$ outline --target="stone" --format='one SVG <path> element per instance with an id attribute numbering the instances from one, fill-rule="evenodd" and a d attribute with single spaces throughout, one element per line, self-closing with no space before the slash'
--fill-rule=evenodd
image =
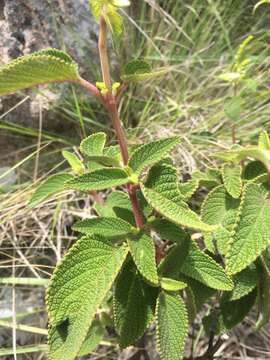
<path id="1" fill-rule="evenodd" d="M 82 64 L 89 64 L 89 59 L 97 59 L 97 37 L 98 25 L 91 16 L 88 5 L 88 0 L 44 0 L 40 1 L 32 0 L 0 0 L 0 65 L 8 62 L 20 56 L 48 47 L 54 47 L 65 50 L 78 62 L 82 73 L 86 70 Z M 12 95 L 0 99 L 0 109 L 2 116 L 13 107 L 16 107 L 6 115 L 1 118 L 2 121 L 7 121 L 21 125 L 37 127 L 39 122 L 36 120 L 37 114 L 37 103 L 40 104 L 40 92 L 34 91 L 25 91 L 20 94 Z M 54 91 L 46 90 L 42 104 L 46 103 L 43 109 L 45 114 L 48 113 L 48 108 L 50 108 L 50 101 L 55 104 L 55 101 L 61 99 L 61 96 L 65 90 L 65 86 L 58 86 L 59 92 L 57 95 Z M 16 108 L 17 104 L 24 98 L 26 94 L 30 96 L 24 103 Z M 50 128 L 50 124 L 45 122 L 45 127 Z"/>

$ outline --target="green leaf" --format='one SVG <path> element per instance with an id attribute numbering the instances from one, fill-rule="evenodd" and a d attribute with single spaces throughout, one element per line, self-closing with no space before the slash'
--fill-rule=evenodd
<path id="1" fill-rule="evenodd" d="M 77 82 L 80 78 L 77 65 L 68 54 L 56 49 L 46 49 L 38 52 L 20 57 L 8 64 L 1 67 L 0 70 L 0 96 L 10 94 L 17 91 L 33 87 L 39 85 L 54 82 Z"/>
<path id="2" fill-rule="evenodd" d="M 66 188 L 83 191 L 102 190 L 115 186 L 125 185 L 129 180 L 127 173 L 123 169 L 119 168 L 105 168 L 107 169 L 102 169 L 94 171 L 90 173 L 82 175 L 71 180 L 66 183 Z"/>
<path id="3" fill-rule="evenodd" d="M 221 254 L 226 254 L 229 244 L 230 239 L 230 235 L 236 220 L 240 203 L 240 199 L 235 199 L 229 195 L 223 185 L 221 185 L 213 189 L 207 196 L 204 201 L 202 205 L 201 212 L 202 220 L 206 223 L 212 225 L 220 225 L 220 227 L 214 230 L 213 234 L 205 234 L 205 241 L 210 240 L 210 244 L 207 244 L 207 249 L 215 253 L 216 248 Z M 212 243 L 214 242 L 216 246 Z"/>
<path id="4" fill-rule="evenodd" d="M 134 345 L 138 339 L 142 336 L 153 319 L 155 306 L 157 295 L 157 288 L 154 288 L 145 283 L 137 272 L 135 267 L 133 261 L 128 261 L 121 272 L 117 279 L 114 294 L 114 320 L 116 328 L 120 338 L 120 343 L 121 349 L 131 345 Z"/>
<path id="5" fill-rule="evenodd" d="M 225 164 L 222 168 L 222 172 L 221 170 L 224 185 L 227 191 L 232 197 L 236 199 L 240 197 L 242 189 L 242 182 L 241 178 L 242 168 L 240 165 Z"/>
<path id="6" fill-rule="evenodd" d="M 187 201 L 190 199 L 197 190 L 199 187 L 200 183 L 199 179 L 194 178 L 194 179 L 189 180 L 188 182 L 182 183 L 179 184 L 179 188 L 180 192 L 183 197 L 184 200 Z"/>
<path id="7" fill-rule="evenodd" d="M 106 142 L 106 134 L 102 132 L 100 132 L 91 135 L 82 141 L 80 145 L 80 149 L 83 154 L 87 156 L 102 156 L 103 154 L 104 147 Z"/>
<path id="8" fill-rule="evenodd" d="M 132 211 L 132 209 L 128 194 L 122 191 L 113 191 L 107 198 L 104 204 L 95 204 L 95 209 L 100 217 L 117 217 L 117 209 L 124 209 L 130 211 Z"/>
<path id="9" fill-rule="evenodd" d="M 182 229 L 177 225 L 168 221 L 169 220 L 163 219 L 154 219 L 156 220 L 150 222 L 149 224 L 150 228 L 159 234 L 163 239 L 171 241 L 171 242 L 180 243 L 189 239 L 189 235 Z"/>
<path id="10" fill-rule="evenodd" d="M 248 163 L 244 170 L 243 174 L 243 178 L 247 180 L 252 180 L 256 178 L 261 175 L 266 173 L 266 169 L 264 165 L 259 161 L 255 160 L 257 161 L 252 161 Z"/>
<path id="11" fill-rule="evenodd" d="M 226 152 L 220 152 L 215 154 L 216 156 L 217 157 L 226 161 L 233 162 L 240 162 L 245 159 L 249 157 L 253 158 L 260 161 L 265 165 L 266 169 L 270 172 L 270 153 L 268 150 L 262 149 L 256 146 L 248 146 L 250 147 L 242 148 L 244 147 L 239 147 L 236 149 L 232 149 Z"/>
<path id="12" fill-rule="evenodd" d="M 62 151 L 62 153 L 63 157 L 67 160 L 70 166 L 75 174 L 79 174 L 83 172 L 85 170 L 84 167 L 84 166 L 80 159 L 74 154 L 68 151 Z"/>
<path id="13" fill-rule="evenodd" d="M 266 248 L 270 243 L 270 201 L 267 189 L 262 185 L 250 183 L 245 186 L 243 192 L 237 224 L 231 237 L 230 245 L 226 257 L 226 266 L 228 274 L 236 274 L 245 268 L 255 260 Z"/>
<path id="14" fill-rule="evenodd" d="M 137 232 L 137 229 L 133 227 L 127 222 L 119 218 L 111 217 L 100 217 L 98 218 L 93 218 L 80 221 L 73 225 L 73 230 L 80 232 L 84 234 L 90 235 L 94 234 L 103 236 L 106 238 L 122 237 L 122 236 Z"/>
<path id="15" fill-rule="evenodd" d="M 243 270 L 239 273 L 234 276 L 233 279 L 234 284 L 234 288 L 231 292 L 227 293 L 226 294 L 226 301 L 233 301 L 238 300 L 243 297 L 247 295 L 255 289 L 259 278 L 257 270 L 254 264 L 251 264 L 253 265 Z"/>
<path id="16" fill-rule="evenodd" d="M 133 259 L 139 271 L 144 278 L 148 281 L 155 286 L 158 286 L 159 282 L 157 271 L 155 255 L 155 248 L 154 243 L 151 237 L 141 232 L 137 235 L 129 238 L 128 241 L 129 248 Z"/>
<path id="17" fill-rule="evenodd" d="M 225 272 L 221 266 L 205 253 L 201 251 L 194 241 L 188 240 L 172 248 L 168 254 L 159 265 L 159 274 L 178 280 L 187 282 L 183 274 L 202 283 L 207 286 L 214 289 L 228 291 L 232 290 L 234 285 L 230 277 Z"/>
<path id="18" fill-rule="evenodd" d="M 142 145 L 133 152 L 127 165 L 139 176 L 145 168 L 154 164 L 167 157 L 169 153 L 173 150 L 174 147 L 180 143 L 179 137 L 171 137 L 173 138 L 168 138 L 156 141 Z"/>
<path id="19" fill-rule="evenodd" d="M 181 297 L 163 292 L 161 292 L 158 298 L 156 312 L 158 349 L 161 360 L 183 360 L 185 343 L 188 333 L 188 317 L 185 305 Z"/>
<path id="20" fill-rule="evenodd" d="M 94 16 L 98 22 L 102 14 L 103 15 L 108 26 L 112 34 L 117 37 L 120 36 L 123 30 L 123 22 L 121 17 L 118 13 L 117 9 L 118 7 L 122 7 L 129 6 L 129 1 L 125 0 L 89 0 L 90 8 Z"/>
<path id="21" fill-rule="evenodd" d="M 259 142 L 258 144 L 259 148 L 270 151 L 270 139 L 268 134 L 265 130 L 261 132 L 259 138 Z"/>
<path id="22" fill-rule="evenodd" d="M 151 65 L 145 61 L 139 59 L 135 59 L 126 64 L 123 70 L 121 77 L 122 80 L 126 82 L 138 82 L 150 80 L 158 77 L 162 76 L 168 72 L 168 69 L 161 69 L 154 71 L 152 69 Z"/>
<path id="23" fill-rule="evenodd" d="M 190 241 L 190 245 L 188 253 L 184 260 L 182 265 L 180 268 L 180 272 L 198 281 L 211 288 L 219 290 L 228 291 L 233 290 L 233 283 L 229 276 L 225 273 L 224 269 L 209 256 L 200 250 L 196 244 Z"/>
<path id="24" fill-rule="evenodd" d="M 62 262 L 56 269 L 50 283 L 47 294 L 47 302 L 50 326 L 49 331 L 50 360 L 62 360 L 65 353 L 65 360 L 73 360 L 79 352 L 94 319 L 95 314 L 104 299 L 117 275 L 127 255 L 127 246 L 116 247 L 112 244 L 104 240 L 86 237 L 79 239 L 64 258 Z"/>
<path id="25" fill-rule="evenodd" d="M 145 198 L 154 209 L 166 218 L 174 223 L 196 229 L 207 231 L 213 230 L 213 227 L 202 222 L 200 218 L 196 213 L 189 209 L 188 205 L 182 200 L 182 197 L 178 187 L 177 174 L 176 170 L 169 165 L 155 165 L 150 171 L 146 183 L 141 185 L 142 191 Z"/>
<path id="26" fill-rule="evenodd" d="M 88 156 L 88 160 L 100 164 L 105 167 L 111 167 L 111 166 L 115 167 L 119 167 L 120 165 L 120 164 L 119 160 L 112 157 L 104 156 Z"/>
<path id="27" fill-rule="evenodd" d="M 260 280 L 258 288 L 258 304 L 259 316 L 256 325 L 256 329 L 258 330 L 265 326 L 265 325 L 269 323 L 270 319 L 270 260 L 270 253 L 269 248 L 264 252 L 261 258 L 260 267 L 261 273 Z"/>
<path id="28" fill-rule="evenodd" d="M 226 115 L 231 121 L 236 122 L 240 120 L 242 107 L 242 101 L 241 97 L 238 97 L 236 96 L 230 99 L 225 102 L 224 110 Z"/>
<path id="29" fill-rule="evenodd" d="M 28 206 L 32 208 L 33 207 L 39 204 L 53 195 L 54 195 L 59 192 L 66 190 L 65 185 L 67 182 L 73 178 L 73 176 L 69 174 L 63 173 L 59 174 L 53 175 L 46 180 L 36 189 L 29 202 Z"/>
<path id="30" fill-rule="evenodd" d="M 178 291 L 183 289 L 187 287 L 187 284 L 184 282 L 177 280 L 169 278 L 163 277 L 160 280 L 160 284 L 161 288 L 167 291 L 172 292 Z"/>
<path id="31" fill-rule="evenodd" d="M 104 329 L 99 322 L 95 321 L 94 321 L 91 326 L 86 338 L 83 343 L 78 354 L 78 356 L 84 356 L 90 354 L 99 344 L 102 340 L 104 336 L 105 331 Z"/>
<path id="32" fill-rule="evenodd" d="M 220 312 L 214 311 L 209 315 L 203 319 L 204 327 L 207 335 L 211 335 L 210 334 L 213 330 L 216 335 L 226 332 L 230 330 L 238 324 L 241 323 L 248 314 L 255 302 L 256 298 L 256 292 L 254 291 L 238 300 L 234 301 L 221 301 Z"/>
<path id="33" fill-rule="evenodd" d="M 194 301 L 195 302 L 196 310 L 197 313 L 201 310 L 206 301 L 210 299 L 215 293 L 215 290 L 202 284 L 202 283 L 198 281 L 188 277 L 186 277 L 185 280 L 187 282 L 188 286 L 192 292 Z"/>

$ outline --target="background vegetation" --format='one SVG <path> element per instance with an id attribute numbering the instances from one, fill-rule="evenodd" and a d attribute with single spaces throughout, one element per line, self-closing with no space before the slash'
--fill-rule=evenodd
<path id="1" fill-rule="evenodd" d="M 197 169 L 217 166 L 212 154 L 216 151 L 231 145 L 231 124 L 224 112 L 224 105 L 233 91 L 217 77 L 231 65 L 238 47 L 250 33 L 255 37 L 248 47 L 249 56 L 252 60 L 248 72 L 256 80 L 257 88 L 256 94 L 245 94 L 243 114 L 237 125 L 237 139 L 239 143 L 252 143 L 263 128 L 270 131 L 269 108 L 269 34 L 270 7 L 263 5 L 254 13 L 255 0 L 158 0 L 135 1 L 129 12 L 125 13 L 127 32 L 115 61 L 114 75 L 117 81 L 120 69 L 118 64 L 133 57 L 143 57 L 155 66 L 166 66 L 171 69 L 166 78 L 153 83 L 129 88 L 121 104 L 122 120 L 128 128 L 128 138 L 132 144 L 158 136 L 182 135 L 182 144 L 174 155 L 184 180 Z M 25 206 L 35 186 L 47 175 L 66 168 L 67 164 L 62 160 L 61 151 L 78 145 L 82 137 L 98 130 L 107 131 L 113 144 L 115 138 L 105 115 L 95 102 L 74 88 L 68 88 L 61 103 L 54 104 L 50 118 L 57 120 L 59 125 L 54 132 L 48 131 L 43 125 L 44 106 L 47 94 L 40 90 L 40 111 L 36 128 L 30 128 L 6 122 L 6 113 L 0 115 L 1 143 L 0 163 L 8 167 L 2 170 L 0 181 L 3 185 L 0 197 L 0 355 L 7 359 L 13 358 L 15 346 L 18 359 L 45 359 L 45 355 L 37 350 L 43 350 L 46 339 L 46 317 L 44 301 L 44 287 L 56 263 L 75 238 L 70 230 L 75 218 L 89 216 L 93 211 L 91 207 L 92 199 L 84 201 L 75 193 L 71 192 L 33 210 Z M 252 317 L 229 336 L 224 342 L 219 353 L 222 359 L 268 359 L 270 354 L 270 343 L 266 329 L 254 334 L 252 328 L 254 321 Z M 114 341 L 112 328 L 108 339 L 102 340 L 100 350 L 90 359 L 130 359 L 134 351 L 129 350 L 120 356 Z M 198 327 L 197 337 L 190 342 L 195 355 L 201 354 L 207 345 L 203 329 Z M 85 70 L 90 79 L 100 79 L 100 74 L 95 70 L 99 67 L 90 58 Z M 151 336 L 145 341 L 151 360 L 155 358 L 151 351 Z M 13 110 L 9 109 L 9 117 Z M 20 108 L 20 102 L 15 107 Z"/>

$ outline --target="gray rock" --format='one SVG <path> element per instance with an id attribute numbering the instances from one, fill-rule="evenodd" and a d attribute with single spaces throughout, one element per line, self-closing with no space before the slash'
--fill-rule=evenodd
<path id="1" fill-rule="evenodd" d="M 98 26 L 91 16 L 88 6 L 88 0 L 0 0 L 0 63 L 4 64 L 17 57 L 23 55 L 48 47 L 53 47 L 64 49 L 69 52 L 80 65 L 81 71 L 84 71 L 83 64 L 89 64 L 89 59 L 97 59 L 97 34 Z M 29 91 L 30 99 L 25 102 L 2 119 L 8 121 L 17 123 L 21 125 L 33 126 L 37 126 L 36 113 L 37 93 Z M 3 114 L 18 103 L 23 97 L 23 95 L 14 95 L 5 97 L 0 100 L 0 108 L 1 114 Z M 47 103 L 51 98 L 55 101 L 55 95 L 49 96 L 47 91 L 45 98 Z M 65 89 L 65 87 L 61 87 L 59 99 L 62 93 Z M 46 109 L 48 105 L 46 102 Z"/>

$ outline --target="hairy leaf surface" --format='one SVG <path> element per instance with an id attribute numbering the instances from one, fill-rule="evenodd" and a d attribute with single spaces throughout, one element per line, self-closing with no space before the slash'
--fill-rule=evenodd
<path id="1" fill-rule="evenodd" d="M 188 333 L 188 317 L 185 305 L 181 297 L 177 295 L 169 294 L 165 292 L 161 292 L 158 299 L 156 311 L 157 331 L 157 336 L 158 348 L 161 360 L 179 360 L 183 359 L 185 343 Z"/>
<path id="2" fill-rule="evenodd" d="M 94 218 L 83 220 L 78 222 L 73 226 L 73 230 L 80 232 L 84 234 L 90 235 L 94 234 L 103 236 L 107 238 L 110 237 L 119 237 L 133 233 L 137 231 L 136 228 L 132 227 L 129 223 L 119 218 L 111 217 L 97 217 L 99 218 Z"/>
<path id="3" fill-rule="evenodd" d="M 223 185 L 221 185 L 213 189 L 207 196 L 204 201 L 202 206 L 201 211 L 202 220 L 206 223 L 212 225 L 220 225 L 220 227 L 213 231 L 213 233 L 208 235 L 207 233 L 205 236 L 205 241 L 208 249 L 214 253 L 216 248 L 222 254 L 226 254 L 228 246 L 230 239 L 230 235 L 237 218 L 238 211 L 240 204 L 240 200 L 234 198 L 229 195 Z M 207 242 L 209 236 L 210 238 L 210 243 L 212 240 L 212 244 Z M 214 246 L 213 241 L 215 241 L 216 247 Z"/>
<path id="4" fill-rule="evenodd" d="M 102 132 L 100 132 L 91 135 L 82 141 L 80 145 L 80 149 L 83 154 L 89 156 L 101 156 L 103 155 L 103 151 L 106 141 L 106 134 Z"/>
<path id="5" fill-rule="evenodd" d="M 257 270 L 254 264 L 251 265 L 251 266 L 243 270 L 239 273 L 236 274 L 233 278 L 234 284 L 234 288 L 231 292 L 226 294 L 226 300 L 231 301 L 239 300 L 241 298 L 245 296 L 251 292 L 256 288 L 259 278 Z"/>
<path id="6" fill-rule="evenodd" d="M 31 198 L 29 203 L 29 207 L 33 207 L 37 205 L 55 194 L 62 191 L 66 190 L 65 185 L 65 184 L 73 178 L 73 176 L 69 174 L 63 173 L 59 174 L 53 175 L 43 182 L 35 191 Z"/>
<path id="7" fill-rule="evenodd" d="M 242 197 L 239 214 L 239 219 L 232 235 L 227 255 L 226 267 L 229 274 L 236 274 L 253 262 L 266 248 L 270 243 L 270 200 L 268 197 L 268 191 L 264 186 L 251 183 L 246 185 Z"/>
<path id="8" fill-rule="evenodd" d="M 144 282 L 135 267 L 133 261 L 129 261 L 125 265 L 117 279 L 114 294 L 114 319 L 117 331 L 120 338 L 120 346 L 123 348 L 135 344 L 138 339 L 142 336 L 153 319 L 155 306 L 157 295 L 157 289 L 150 286 Z"/>
<path id="9" fill-rule="evenodd" d="M 102 190 L 115 186 L 119 186 L 128 183 L 129 179 L 127 173 L 123 169 L 119 168 L 105 168 L 107 169 L 102 169 L 94 171 L 90 173 L 82 175 L 71 180 L 66 183 L 66 187 L 71 189 L 83 191 Z"/>
<path id="10" fill-rule="evenodd" d="M 20 57 L 8 64 L 1 67 L 0 70 L 0 96 L 10 94 L 17 91 L 43 84 L 54 82 L 63 82 L 67 81 L 71 82 L 75 82 L 79 80 L 78 68 L 77 65 L 68 54 L 56 49 L 46 49 L 38 52 Z"/>
<path id="11" fill-rule="evenodd" d="M 50 355 L 50 359 L 55 360 L 62 360 L 65 353 L 65 360 L 73 360 L 79 352 L 93 320 L 96 312 L 105 297 L 118 273 L 127 255 L 127 246 L 116 247 L 112 244 L 100 238 L 95 238 L 83 237 L 70 250 L 62 262 L 56 269 L 50 283 L 47 294 L 47 301 L 50 324 L 49 335 Z"/>
<path id="12" fill-rule="evenodd" d="M 155 248 L 153 240 L 150 236 L 141 232 L 137 235 L 129 238 L 128 241 L 129 248 L 133 259 L 139 271 L 144 278 L 151 283 L 156 286 L 157 286 L 159 282 L 157 272 L 156 262 L 155 255 Z"/>
<path id="13" fill-rule="evenodd" d="M 185 259 L 182 266 L 181 265 L 180 271 L 186 275 L 198 281 L 211 288 L 221 290 L 227 291 L 232 290 L 233 286 L 232 280 L 228 277 L 223 268 L 210 257 L 199 249 L 195 243 L 191 242 L 188 254 Z"/>
<path id="14" fill-rule="evenodd" d="M 225 164 L 222 168 L 222 176 L 225 188 L 232 197 L 236 199 L 240 197 L 242 188 L 242 182 L 241 177 L 242 169 L 240 165 Z"/>
<path id="15" fill-rule="evenodd" d="M 145 184 L 141 184 L 144 196 L 152 207 L 166 218 L 176 224 L 206 231 L 214 230 L 212 226 L 204 223 L 196 213 L 189 209 L 188 205 L 182 200 L 182 197 L 178 187 L 177 176 L 176 170 L 169 165 L 155 165 L 149 172 L 148 178 Z"/>
<path id="16" fill-rule="evenodd" d="M 158 162 L 164 158 L 167 157 L 170 152 L 174 147 L 180 143 L 179 136 L 170 138 L 159 140 L 149 143 L 142 145 L 133 152 L 128 163 L 129 167 L 139 176 L 143 170 L 147 167 L 152 165 Z"/>
<path id="17" fill-rule="evenodd" d="M 162 238 L 176 243 L 180 243 L 188 239 L 189 239 L 189 235 L 182 229 L 177 225 L 168 221 L 169 220 L 163 219 L 155 219 L 155 220 L 149 223 L 150 228 L 157 232 L 161 237 Z"/>

